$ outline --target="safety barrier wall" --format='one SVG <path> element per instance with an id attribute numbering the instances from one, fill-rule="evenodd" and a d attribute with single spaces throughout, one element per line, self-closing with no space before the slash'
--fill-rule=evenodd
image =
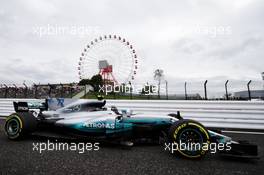
<path id="1" fill-rule="evenodd" d="M 181 112 L 182 117 L 189 119 L 194 119 L 199 121 L 208 127 L 223 128 L 251 129 L 264 130 L 264 101 L 207 101 L 175 100 L 107 100 L 107 107 L 114 106 L 121 108 L 127 108 L 132 109 L 134 113 L 162 114 L 176 113 L 177 111 Z M 12 101 L 45 101 L 42 99 L 0 99 L 0 116 L 7 116 L 14 111 Z"/>
<path id="2" fill-rule="evenodd" d="M 126 100 L 108 100 L 107 102 L 108 106 L 114 105 L 120 108 L 130 108 L 136 113 L 161 114 L 175 113 L 178 111 L 180 111 L 183 118 L 189 119 L 193 119 L 199 121 L 208 127 L 221 128 L 249 129 L 255 129 L 264 130 L 264 101 L 218 101 L 178 100 L 132 100 L 134 101 Z"/>

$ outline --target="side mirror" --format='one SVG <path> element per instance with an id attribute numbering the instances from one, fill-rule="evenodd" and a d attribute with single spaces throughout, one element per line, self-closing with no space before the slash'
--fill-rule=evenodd
<path id="1" fill-rule="evenodd" d="M 127 116 L 129 117 L 133 114 L 133 110 L 130 110 L 130 108 L 127 112 Z"/>
<path id="2" fill-rule="evenodd" d="M 122 115 L 119 115 L 115 118 L 118 120 L 122 120 Z"/>
<path id="3" fill-rule="evenodd" d="M 125 109 L 127 110 L 120 110 L 122 111 L 122 115 L 125 117 L 130 117 L 132 115 L 133 111 L 129 109 Z"/>

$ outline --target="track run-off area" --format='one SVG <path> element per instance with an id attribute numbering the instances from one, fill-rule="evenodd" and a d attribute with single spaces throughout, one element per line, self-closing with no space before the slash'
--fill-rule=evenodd
<path id="1" fill-rule="evenodd" d="M 0 119 L 0 174 L 175 174 L 183 175 L 200 174 L 241 174 L 245 175 L 258 174 L 262 174 L 264 171 L 264 138 L 262 133 L 231 131 L 226 131 L 224 134 L 232 137 L 237 140 L 247 140 L 258 145 L 260 159 L 256 160 L 252 160 L 232 159 L 224 158 L 216 154 L 209 154 L 201 160 L 190 160 L 184 159 L 165 151 L 164 148 L 158 145 L 142 144 L 138 144 L 129 149 L 117 145 L 109 144 L 100 144 L 100 149 L 97 151 L 85 151 L 84 153 L 80 153 L 77 151 L 69 151 L 61 150 L 45 151 L 41 153 L 37 151 L 33 150 L 33 143 L 47 142 L 49 138 L 37 137 L 36 136 L 19 141 L 12 141 L 7 138 L 4 132 L 4 119 Z"/>

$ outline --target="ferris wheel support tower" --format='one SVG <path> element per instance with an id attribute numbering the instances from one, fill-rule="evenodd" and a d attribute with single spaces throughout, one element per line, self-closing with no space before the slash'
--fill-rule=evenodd
<path id="1" fill-rule="evenodd" d="M 104 84 L 108 84 L 112 85 L 114 84 L 118 84 L 118 83 L 115 78 L 113 74 L 113 66 L 108 64 L 107 60 L 100 60 L 99 63 L 99 68 L 100 72 L 99 73 L 102 77 Z"/>

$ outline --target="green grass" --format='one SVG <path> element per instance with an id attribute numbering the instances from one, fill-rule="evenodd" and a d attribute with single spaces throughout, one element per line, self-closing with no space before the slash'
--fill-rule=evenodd
<path id="1" fill-rule="evenodd" d="M 128 94 L 128 97 L 127 95 L 117 94 L 106 94 L 108 95 L 103 95 L 104 97 L 104 99 L 120 99 L 127 100 L 131 99 L 131 98 Z M 156 96 L 150 96 L 144 95 L 132 94 L 132 98 L 134 100 L 145 100 L 152 99 L 150 100 L 157 99 L 159 98 Z M 85 99 L 97 99 L 97 94 L 92 93 L 88 93 L 83 97 L 81 98 Z"/>

